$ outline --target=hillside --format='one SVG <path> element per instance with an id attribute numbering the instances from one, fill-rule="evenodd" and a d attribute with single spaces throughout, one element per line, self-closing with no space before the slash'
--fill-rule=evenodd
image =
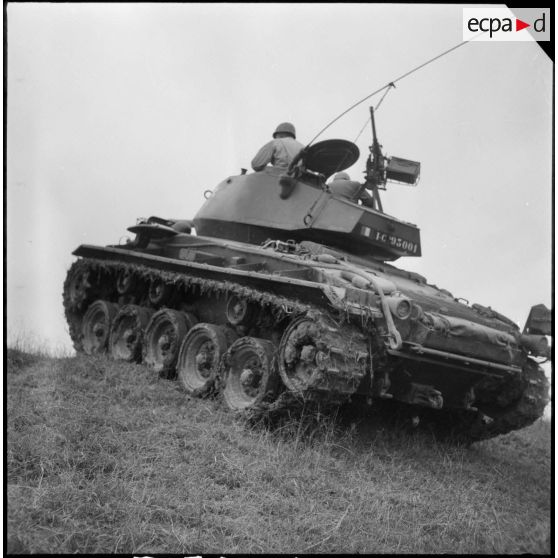
<path id="1" fill-rule="evenodd" d="M 102 357 L 52 358 L 9 348 L 7 378 L 7 549 L 9 553 L 281 553 L 550 553 L 551 473 L 551 424 L 541 420 L 525 430 L 463 448 L 441 443 L 424 433 L 395 430 L 379 421 L 364 428 L 348 426 L 325 418 L 316 423 L 293 420 L 271 429 L 236 418 L 217 401 L 190 399 L 175 382 L 157 378 L 144 366 L 114 363 Z"/>

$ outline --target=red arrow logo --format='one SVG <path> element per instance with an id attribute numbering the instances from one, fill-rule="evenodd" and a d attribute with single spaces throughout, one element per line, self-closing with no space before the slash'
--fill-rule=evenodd
<path id="1" fill-rule="evenodd" d="M 531 25 L 519 19 L 516 19 L 516 31 L 519 31 L 525 28 L 530 26 Z"/>

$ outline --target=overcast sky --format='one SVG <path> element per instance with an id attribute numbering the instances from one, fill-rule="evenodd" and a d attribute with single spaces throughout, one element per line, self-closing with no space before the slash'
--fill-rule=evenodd
<path id="1" fill-rule="evenodd" d="M 460 5 L 296 4 L 12 4 L 8 5 L 7 252 L 8 339 L 29 335 L 53 348 L 71 347 L 63 315 L 61 289 L 74 249 L 81 243 L 108 245 L 130 235 L 126 230 L 139 217 L 191 218 L 203 201 L 203 191 L 245 167 L 279 122 L 294 122 L 300 142 L 308 142 L 324 125 L 359 99 L 462 40 Z M 418 187 L 392 185 L 382 198 L 385 212 L 420 226 L 423 258 L 400 258 L 395 265 L 424 274 L 430 282 L 472 302 L 491 306 L 522 325 L 532 304 L 551 305 L 552 131 L 552 63 L 535 42 L 469 43 L 398 83 L 385 99 L 377 114 L 377 132 L 387 154 L 420 161 L 423 169 Z M 369 103 L 378 103 L 379 95 L 346 115 L 320 138 L 355 139 L 367 119 Z M 357 142 L 362 157 L 348 172 L 360 179 L 370 139 L 368 126 Z"/>

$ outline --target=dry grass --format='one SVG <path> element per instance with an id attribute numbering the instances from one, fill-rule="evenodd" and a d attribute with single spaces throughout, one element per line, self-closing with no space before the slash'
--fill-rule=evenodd
<path id="1" fill-rule="evenodd" d="M 272 430 L 235 419 L 216 401 L 189 399 L 176 383 L 154 377 L 146 367 L 115 363 L 100 357 L 53 358 L 9 350 L 7 383 L 8 447 L 8 553 L 17 553 L 303 553 L 550 553 L 550 423 L 541 421 L 522 431 L 465 448 L 441 444 L 428 436 L 375 427 L 365 434 L 328 419 L 310 429 L 305 421 L 290 421 Z"/>

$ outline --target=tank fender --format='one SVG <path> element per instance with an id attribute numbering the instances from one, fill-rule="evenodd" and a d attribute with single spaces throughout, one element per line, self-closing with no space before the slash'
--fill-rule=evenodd
<path id="1" fill-rule="evenodd" d="M 192 229 L 194 228 L 194 224 L 192 220 L 175 220 L 172 225 L 171 225 L 173 229 L 180 233 L 191 234 Z"/>

